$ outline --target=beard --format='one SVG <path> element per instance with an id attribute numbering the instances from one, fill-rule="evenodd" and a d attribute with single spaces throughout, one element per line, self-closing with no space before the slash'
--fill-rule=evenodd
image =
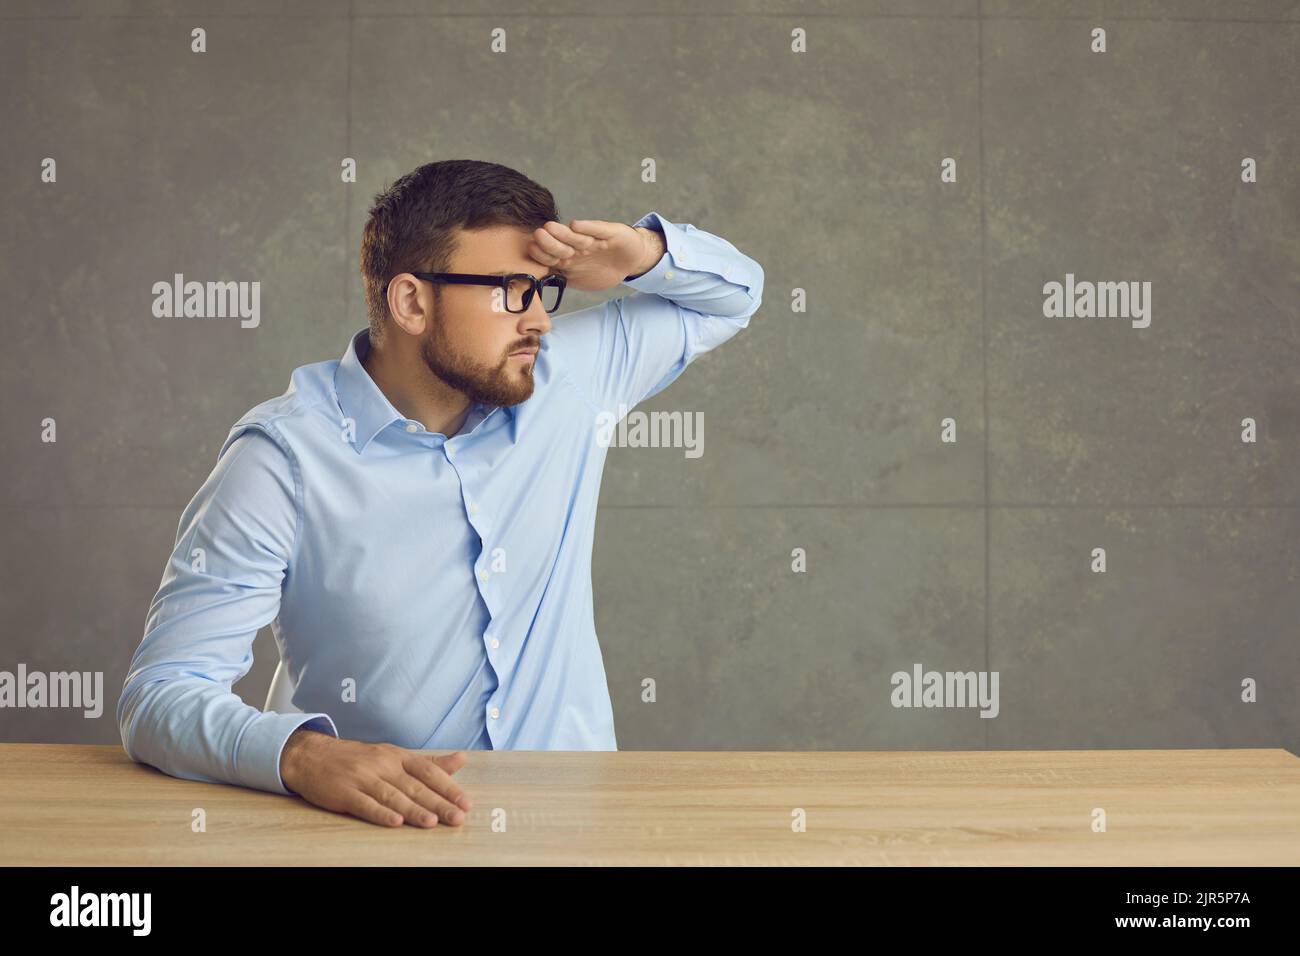
<path id="1" fill-rule="evenodd" d="M 461 392 L 471 401 L 490 406 L 511 406 L 519 404 L 530 398 L 534 390 L 534 371 L 536 357 L 525 363 L 516 363 L 507 356 L 503 356 L 498 364 L 492 365 L 476 362 L 463 352 L 458 350 L 446 339 L 441 319 L 435 318 L 422 342 L 421 349 L 422 356 L 430 371 L 449 386 Z"/>

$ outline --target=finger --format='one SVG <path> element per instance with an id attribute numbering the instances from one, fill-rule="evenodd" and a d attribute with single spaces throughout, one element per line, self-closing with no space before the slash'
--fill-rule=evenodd
<path id="1" fill-rule="evenodd" d="M 467 818 L 466 812 L 442 797 L 440 793 L 433 788 L 433 784 L 427 783 L 421 775 L 423 771 L 414 767 L 415 772 L 406 775 L 403 780 L 396 782 L 397 788 L 413 801 L 428 811 L 435 814 L 440 821 L 453 826 L 463 825 Z M 424 767 L 434 769 L 426 761 Z"/>
<path id="2" fill-rule="evenodd" d="M 368 793 L 382 804 L 400 814 L 406 821 L 418 826 L 429 827 L 436 826 L 440 818 L 436 813 L 416 802 L 391 783 L 382 779 L 376 781 Z"/>
<path id="3" fill-rule="evenodd" d="M 406 768 L 408 778 L 414 785 L 414 790 L 404 787 L 404 792 L 439 814 L 440 818 L 451 824 L 463 823 L 463 810 L 468 810 L 472 805 L 464 791 L 446 772 L 430 760 L 418 758 L 409 762 Z"/>
<path id="4" fill-rule="evenodd" d="M 449 774 L 454 774 L 468 762 L 468 755 L 463 751 L 457 751 L 450 754 L 438 756 L 430 756 L 429 759 Z"/>
<path id="5" fill-rule="evenodd" d="M 539 228 L 533 232 L 533 238 L 543 251 L 550 255 L 565 258 L 574 254 L 576 250 L 544 228 Z"/>
<path id="6" fill-rule="evenodd" d="M 359 790 L 355 792 L 347 808 L 348 813 L 358 818 L 378 825 L 391 827 L 403 825 L 404 819 L 399 813 L 385 806 L 367 794 Z"/>
<path id="7" fill-rule="evenodd" d="M 568 226 L 555 221 L 549 221 L 544 228 L 552 235 L 565 244 L 576 250 L 590 250 L 596 247 L 600 241 L 594 237 L 578 233 Z"/>
<path id="8" fill-rule="evenodd" d="M 530 243 L 528 250 L 528 255 L 536 261 L 549 267 L 554 267 L 561 263 L 565 263 L 571 261 L 571 257 L 561 257 L 550 254 L 541 249 L 536 243 Z"/>
<path id="9" fill-rule="evenodd" d="M 571 228 L 577 233 L 593 237 L 597 239 L 607 239 L 616 237 L 621 230 L 624 224 L 598 220 L 586 220 L 574 219 L 569 221 Z"/>

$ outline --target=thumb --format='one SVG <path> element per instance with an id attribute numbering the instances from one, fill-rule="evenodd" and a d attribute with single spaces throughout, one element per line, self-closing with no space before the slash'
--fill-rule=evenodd
<path id="1" fill-rule="evenodd" d="M 435 756 L 430 758 L 442 769 L 449 774 L 453 774 L 464 766 L 468 761 L 468 755 L 463 751 L 456 751 L 450 754 Z"/>

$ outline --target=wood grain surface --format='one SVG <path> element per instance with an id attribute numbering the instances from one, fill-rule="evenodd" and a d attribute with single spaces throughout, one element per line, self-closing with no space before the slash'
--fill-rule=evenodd
<path id="1" fill-rule="evenodd" d="M 468 764 L 455 776 L 475 802 L 463 827 L 385 828 L 314 807 L 298 797 L 180 780 L 131 761 L 119 746 L 0 744 L 0 865 L 1295 865 L 1300 862 L 1300 758 L 1282 749 L 1188 750 L 869 752 L 643 752 L 470 751 Z M 1106 832 L 1093 832 L 1094 808 L 1105 811 Z M 192 830 L 195 808 L 205 811 L 206 833 Z M 807 824 L 803 833 L 793 826 L 801 809 Z"/>

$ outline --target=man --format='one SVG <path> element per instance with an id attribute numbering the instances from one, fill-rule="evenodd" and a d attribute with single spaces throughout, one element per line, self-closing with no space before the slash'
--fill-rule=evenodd
<path id="1" fill-rule="evenodd" d="M 761 304 L 761 266 L 721 238 L 650 212 L 633 225 L 597 220 L 558 221 L 552 193 L 507 166 L 467 160 L 427 164 L 398 180 L 371 208 L 360 254 L 370 325 L 354 334 L 342 359 L 301 366 L 284 394 L 256 406 L 233 426 L 211 474 L 181 516 L 177 537 L 116 711 L 127 754 L 175 776 L 300 795 L 313 804 L 382 825 L 460 825 L 472 803 L 451 776 L 466 762 L 465 749 L 617 749 L 610 698 L 594 623 L 590 568 L 597 500 L 607 448 L 597 438 L 601 413 L 621 414 L 671 384 L 691 361 L 737 334 Z M 291 687 L 292 712 L 258 711 L 230 690 L 251 666 L 254 635 L 270 622 Z M 601 291 L 624 283 L 635 293 L 551 320 L 565 288 Z"/>

